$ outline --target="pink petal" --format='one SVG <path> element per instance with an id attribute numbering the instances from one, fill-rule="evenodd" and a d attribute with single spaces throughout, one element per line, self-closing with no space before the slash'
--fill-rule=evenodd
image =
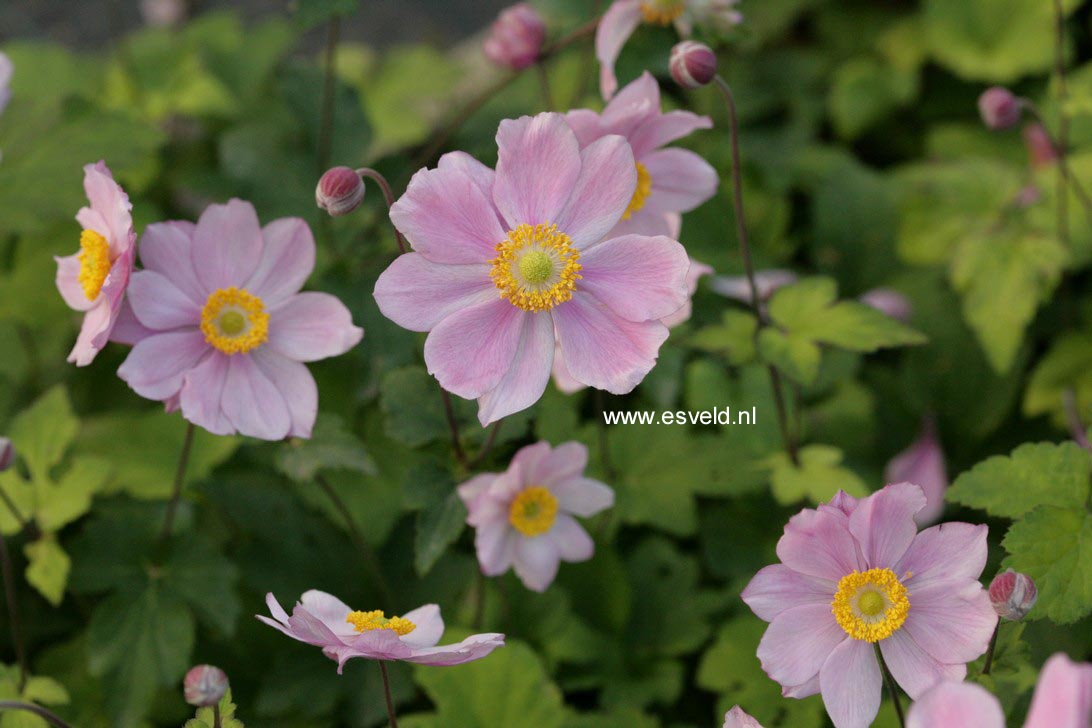
<path id="1" fill-rule="evenodd" d="M 530 407 L 540 399 L 549 381 L 555 346 L 554 329 L 551 317 L 546 313 L 523 315 L 523 325 L 518 344 L 510 366 L 496 386 L 478 399 L 479 408 L 478 419 L 483 427 L 508 415 Z"/>
<path id="2" fill-rule="evenodd" d="M 604 130 L 600 120 L 600 115 L 588 109 L 576 109 L 568 111 L 564 116 L 566 121 L 576 136 L 579 144 L 583 148 L 608 133 Z"/>
<path id="3" fill-rule="evenodd" d="M 927 653 L 940 663 L 968 663 L 984 654 L 998 620 L 985 590 L 977 581 L 961 584 L 946 581 L 923 589 L 912 588 L 908 596 L 911 606 L 902 628 Z"/>
<path id="4" fill-rule="evenodd" d="M 563 355 L 559 345 L 555 345 L 555 349 L 552 375 L 555 385 L 559 391 L 565 394 L 571 394 L 583 389 L 587 386 L 576 380 L 569 371 L 564 361 Z"/>
<path id="5" fill-rule="evenodd" d="M 570 441 L 559 445 L 551 450 L 546 442 L 546 451 L 533 464 L 526 472 L 527 479 L 531 482 L 548 486 L 558 494 L 553 486 L 580 477 L 586 468 L 588 460 L 588 451 L 586 446 L 580 442 Z"/>
<path id="6" fill-rule="evenodd" d="M 260 347 L 249 353 L 255 363 L 281 394 L 288 407 L 292 425 L 288 436 L 310 438 L 317 415 L 318 407 L 318 392 L 315 380 L 305 365 L 281 355 L 269 347 Z"/>
<path id="7" fill-rule="evenodd" d="M 58 290 L 67 305 L 74 310 L 82 312 L 88 311 L 95 305 L 94 301 L 88 299 L 78 279 L 80 268 L 78 253 L 68 256 L 54 258 L 58 267 L 55 282 Z"/>
<path id="8" fill-rule="evenodd" d="M 559 511 L 582 517 L 591 517 L 613 506 L 615 501 L 615 495 L 613 489 L 603 483 L 589 478 L 577 477 L 558 482 L 548 486 L 558 501 Z"/>
<path id="9" fill-rule="evenodd" d="M 519 537 L 505 520 L 478 526 L 475 536 L 475 543 L 478 560 L 483 574 L 487 576 L 496 576 L 504 573 L 512 564 L 516 556 L 517 541 Z"/>
<path id="10" fill-rule="evenodd" d="M 544 113 L 536 116 L 502 121 L 497 132 L 498 158 L 493 195 L 494 202 L 511 229 L 521 224 L 555 223 L 566 206 L 581 174 L 581 158 L 578 141 L 560 114 Z M 492 239 L 495 245 L 502 237 Z"/>
<path id="11" fill-rule="evenodd" d="M 512 459 L 506 474 L 512 476 L 518 483 L 518 489 L 522 490 L 525 485 L 538 484 L 531 477 L 540 471 L 540 463 L 547 459 L 551 452 L 550 444 L 546 441 L 539 441 L 521 448 Z"/>
<path id="12" fill-rule="evenodd" d="M 289 617 L 287 613 L 276 599 L 272 592 L 266 594 L 266 603 L 269 610 L 274 619 L 282 623 L 286 623 Z"/>
<path id="13" fill-rule="evenodd" d="M 603 237 L 607 240 L 627 235 L 658 236 L 664 236 L 678 241 L 681 221 L 681 216 L 677 213 L 665 213 L 654 210 L 647 206 L 635 212 L 627 219 L 622 219 Z"/>
<path id="14" fill-rule="evenodd" d="M 91 309 L 85 313 L 77 339 L 66 360 L 80 367 L 86 366 L 92 362 L 97 354 L 106 344 L 112 327 L 113 317 L 109 302 L 100 297 L 97 304 Z"/>
<path id="15" fill-rule="evenodd" d="M 790 519 L 776 548 L 778 557 L 788 567 L 803 574 L 836 583 L 843 577 L 853 571 L 864 571 L 863 565 L 857 556 L 857 546 L 845 523 L 845 517 L 826 512 L 805 509 Z"/>
<path id="16" fill-rule="evenodd" d="M 212 290 L 205 287 L 198 279 L 192 260 L 193 236 L 197 226 L 192 223 L 179 221 L 169 221 L 149 225 L 141 237 L 139 247 L 140 259 L 145 269 L 157 272 L 168 278 L 192 300 L 203 306 Z"/>
<path id="17" fill-rule="evenodd" d="M 884 472 L 885 483 L 908 482 L 921 486 L 928 503 L 917 515 L 915 519 L 919 526 L 932 524 L 939 518 L 944 508 L 944 496 L 948 483 L 944 454 L 936 437 L 935 426 L 927 416 L 917 440 L 888 463 Z"/>
<path id="18" fill-rule="evenodd" d="M 1092 718 L 1092 664 L 1072 662 L 1064 653 L 1056 653 L 1044 664 L 1024 728 L 1087 728 Z"/>
<path id="19" fill-rule="evenodd" d="M 682 244 L 665 237 L 648 237 L 632 235 L 606 241 L 585 252 L 581 258 L 583 279 L 577 284 L 579 288 L 607 305 L 616 314 L 629 321 L 642 322 L 665 317 L 679 310 L 688 300 L 686 277 L 691 263 Z"/>
<path id="20" fill-rule="evenodd" d="M 1004 714 L 998 699 L 981 686 L 973 683 L 943 682 L 928 691 L 910 707 L 905 728 L 1005 728 Z M 1051 727 L 1060 728 L 1061 724 L 1051 723 Z"/>
<path id="21" fill-rule="evenodd" d="M 416 251 L 435 263 L 458 264 L 484 264 L 495 256 L 495 246 L 507 235 L 489 198 L 473 178 L 461 169 L 448 166 L 441 169 L 421 170 L 414 175 L 405 193 L 395 202 L 390 211 L 390 218 Z"/>
<path id="22" fill-rule="evenodd" d="M 133 272 L 128 291 L 130 303 L 139 322 L 148 328 L 159 331 L 165 331 L 182 327 L 197 327 L 201 321 L 202 306 L 189 297 L 169 280 L 166 276 L 151 270 Z"/>
<path id="23" fill-rule="evenodd" d="M 211 350 L 200 331 L 195 329 L 155 334 L 144 339 L 135 345 L 117 371 L 118 376 L 140 395 L 151 400 L 164 400 L 180 391 L 184 376 L 198 364 Z"/>
<path id="24" fill-rule="evenodd" d="M 824 606 L 829 609 L 838 586 L 835 582 L 808 576 L 795 571 L 782 564 L 775 564 L 765 567 L 756 573 L 742 593 L 741 598 L 757 616 L 765 621 L 770 622 L 790 607 L 803 605 Z"/>
<path id="25" fill-rule="evenodd" d="M 697 289 L 700 278 L 704 276 L 713 274 L 714 270 L 709 266 L 692 259 L 686 278 L 688 297 L 683 306 L 675 312 L 659 320 L 670 329 L 689 320 L 692 312 L 692 298 Z"/>
<path id="26" fill-rule="evenodd" d="M 432 330 L 424 344 L 424 357 L 429 373 L 433 374 L 445 389 L 466 399 L 476 399 L 497 386 L 511 366 L 521 339 L 525 312 L 503 299 L 496 299 L 461 310 L 447 317 Z"/>
<path id="27" fill-rule="evenodd" d="M 407 659 L 415 653 L 415 648 L 403 642 L 393 630 L 387 629 L 370 630 L 344 638 L 343 646 L 336 646 L 326 654 L 339 662 L 339 675 L 345 663 L 350 659 L 357 657 L 378 660 L 400 660 Z"/>
<path id="28" fill-rule="evenodd" d="M 655 364 L 659 348 L 669 335 L 666 327 L 656 321 L 630 322 L 613 313 L 608 307 L 589 294 L 577 290 L 571 301 L 562 304 L 552 311 L 560 345 L 564 353 L 566 366 L 578 382 L 617 394 L 626 394 L 639 384 Z"/>
<path id="29" fill-rule="evenodd" d="M 948 664 L 939 662 L 919 647 L 907 631 L 901 629 L 878 643 L 886 663 L 893 677 L 912 699 L 916 700 L 930 688 L 943 681 L 962 681 L 966 674 L 966 666 L 962 664 Z"/>
<path id="30" fill-rule="evenodd" d="M 429 331 L 445 318 L 460 310 L 480 303 L 498 298 L 498 291 L 489 276 L 489 267 L 485 265 L 452 265 L 433 263 L 418 253 L 408 253 L 397 257 L 380 276 L 375 285 L 374 296 L 381 312 L 388 318 L 404 328 L 414 331 Z"/>
<path id="31" fill-rule="evenodd" d="M 352 323 L 351 314 L 341 301 L 329 294 L 316 292 L 304 292 L 293 296 L 270 314 L 269 329 L 269 345 L 285 356 L 296 361 L 311 362 L 342 354 L 357 345 L 363 337 L 363 330 Z"/>
<path id="32" fill-rule="evenodd" d="M 726 713 L 723 725 L 723 728 L 763 728 L 759 722 L 747 713 L 738 705 L 736 705 Z"/>
<path id="33" fill-rule="evenodd" d="M 877 715 L 881 700 L 881 675 L 872 644 L 848 638 L 832 652 L 822 667 L 820 674 L 821 690 L 825 707 L 836 728 L 868 728 Z"/>
<path id="34" fill-rule="evenodd" d="M 458 643 L 434 647 L 415 649 L 412 655 L 403 659 L 419 664 L 439 666 L 448 666 L 461 664 L 485 657 L 498 647 L 504 646 L 504 635 L 497 633 L 485 633 L 470 636 Z"/>
<path id="35" fill-rule="evenodd" d="M 608 9 L 598 25 L 595 40 L 595 52 L 600 65 L 600 89 L 604 99 L 611 99 L 617 88 L 617 80 L 615 76 L 614 67 L 622 48 L 637 27 L 641 20 L 640 2 L 636 0 L 616 0 Z"/>
<path id="36" fill-rule="evenodd" d="M 559 565 L 560 555 L 554 542 L 545 536 L 518 538 L 515 549 L 514 570 L 526 587 L 537 592 L 544 592 L 555 578 Z"/>
<path id="37" fill-rule="evenodd" d="M 951 522 L 925 529 L 916 536 L 903 557 L 894 569 L 898 575 L 912 573 L 906 584 L 913 590 L 923 589 L 942 582 L 964 582 L 977 580 L 983 571 L 987 558 L 988 526 Z"/>
<path id="38" fill-rule="evenodd" d="M 907 483 L 900 483 L 887 486 L 863 500 L 849 518 L 849 530 L 860 544 L 865 561 L 872 568 L 889 568 L 898 563 L 914 539 L 918 529 L 913 517 L 925 506 L 926 500 L 920 487 Z"/>
<path id="39" fill-rule="evenodd" d="M 688 212 L 710 199 L 716 192 L 719 181 L 716 171 L 702 157 L 688 150 L 676 148 L 670 148 L 651 152 L 638 160 L 646 167 L 652 182 L 652 190 L 645 204 L 651 210 L 659 212 Z"/>
<path id="40" fill-rule="evenodd" d="M 833 618 L 829 602 L 823 605 L 796 605 L 782 612 L 772 621 L 764 634 L 757 650 L 757 655 L 765 672 L 775 681 L 785 686 L 799 685 L 806 682 L 816 675 L 834 649 L 846 641 L 853 641 Z"/>
<path id="41" fill-rule="evenodd" d="M 110 335 L 110 341 L 132 346 L 147 337 L 157 333 L 143 326 L 137 319 L 127 298 L 125 298 L 119 308 L 113 329 Z"/>
<path id="42" fill-rule="evenodd" d="M 444 625 L 439 606 L 435 604 L 426 604 L 402 615 L 406 619 L 414 623 L 415 629 L 408 634 L 401 637 L 402 642 L 413 647 L 431 647 L 437 644 L 444 631 Z"/>
<path id="43" fill-rule="evenodd" d="M 229 356 L 214 350 L 198 365 L 184 375 L 179 395 L 179 405 L 185 419 L 214 434 L 223 435 L 235 434 L 235 430 L 221 407 L 221 399 L 226 382 L 229 365 Z"/>
<path id="44" fill-rule="evenodd" d="M 459 485 L 455 490 L 468 509 L 468 517 L 467 522 L 471 525 L 480 525 L 475 520 L 475 513 L 478 507 L 478 503 L 483 499 L 493 481 L 497 477 L 497 473 L 482 473 Z"/>
<path id="45" fill-rule="evenodd" d="M 607 105 L 602 114 L 601 121 L 605 133 L 623 135 L 628 139 L 641 127 L 657 118 L 660 114 L 660 91 L 658 83 L 651 73 L 646 70 L 636 79 L 625 86 Z"/>
<path id="46" fill-rule="evenodd" d="M 571 195 L 565 208 L 553 221 L 557 223 L 559 229 L 569 235 L 575 248 L 584 250 L 601 241 L 605 235 L 621 218 L 633 197 L 637 182 L 636 166 L 630 147 L 622 136 L 610 135 L 595 141 L 580 152 L 581 167 L 579 175 L 571 189 Z"/>
<path id="47" fill-rule="evenodd" d="M 340 636 L 352 636 L 357 634 L 355 628 L 345 620 L 352 609 L 337 597 L 328 593 L 318 590 L 309 590 L 300 597 L 299 606 L 318 619 L 333 633 Z"/>
<path id="48" fill-rule="evenodd" d="M 118 256 L 132 248 L 135 236 L 132 228 L 131 205 L 128 196 L 120 186 L 115 182 L 111 172 L 103 161 L 83 166 L 85 174 L 83 185 L 92 210 L 100 215 L 105 224 L 106 230 L 96 230 L 108 240 L 112 257 Z"/>
<path id="49" fill-rule="evenodd" d="M 818 672 L 813 678 L 800 685 L 792 686 L 782 686 L 782 693 L 783 697 L 801 699 L 819 694 L 821 690 L 820 679 Z"/>
<path id="50" fill-rule="evenodd" d="M 237 431 L 241 434 L 261 439 L 273 441 L 285 438 L 293 425 L 286 401 L 276 387 L 247 354 L 239 354 L 230 357 L 221 403 L 222 410 Z"/>
<path id="51" fill-rule="evenodd" d="M 237 199 L 233 199 L 224 204 L 211 204 L 202 214 L 194 231 L 191 249 L 191 259 L 197 278 L 208 292 L 232 286 L 242 287 L 254 272 L 262 255 L 263 241 L 257 214 L 251 204 Z"/>
<path id="52" fill-rule="evenodd" d="M 447 153 L 441 156 L 436 167 L 440 169 L 451 169 L 457 171 L 473 181 L 482 192 L 486 199 L 491 200 L 495 176 L 495 172 L 490 168 L 465 152 L 458 151 Z"/>
<path id="53" fill-rule="evenodd" d="M 561 560 L 574 563 L 586 561 L 594 555 L 594 541 L 580 524 L 570 516 L 565 514 L 559 514 L 556 519 L 551 529 L 545 536 L 553 541 Z"/>
<path id="54" fill-rule="evenodd" d="M 245 284 L 247 290 L 262 299 L 267 308 L 275 308 L 278 304 L 299 291 L 315 267 L 315 245 L 312 233 L 306 222 L 299 218 L 281 218 L 266 225 L 262 230 L 263 246 L 261 258 L 256 269 Z"/>
<path id="55" fill-rule="evenodd" d="M 688 111 L 673 111 L 655 115 L 628 136 L 635 155 L 639 159 L 664 145 L 688 135 L 697 129 L 710 129 L 714 125 L 708 116 L 701 116 Z"/>

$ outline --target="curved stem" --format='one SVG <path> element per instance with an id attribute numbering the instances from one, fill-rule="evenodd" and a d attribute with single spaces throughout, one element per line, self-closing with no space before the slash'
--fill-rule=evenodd
<path id="1" fill-rule="evenodd" d="M 56 728 L 73 728 L 68 723 L 48 709 L 34 704 L 17 701 L 0 701 L 0 712 L 7 710 L 20 710 L 28 712 L 38 716 Z"/>
<path id="2" fill-rule="evenodd" d="M 23 515 L 9 495 L 0 487 L 0 500 L 12 515 L 19 525 L 21 530 L 25 531 L 32 525 Z"/>
<path id="3" fill-rule="evenodd" d="M 472 469 L 480 465 L 487 455 L 496 441 L 503 419 L 494 422 L 486 439 L 478 452 L 472 460 L 468 463 L 468 467 Z"/>
<path id="4" fill-rule="evenodd" d="M 1092 221 L 1092 198 L 1069 166 L 1061 139 L 1061 131 L 1057 136 L 1051 133 L 1043 115 L 1036 105 L 1027 98 L 1020 99 L 1021 105 L 1042 127 L 1057 157 L 1060 172 L 1064 172 L 1065 184 L 1069 186 L 1077 197 L 1090 221 Z M 1063 222 L 1059 219 L 1059 236 L 1067 227 L 1068 218 Z M 1059 197 L 1063 195 L 1059 191 Z"/>
<path id="5" fill-rule="evenodd" d="M 364 167 L 354 171 L 363 178 L 371 179 L 377 183 L 383 193 L 385 201 L 389 210 L 393 205 L 395 201 L 392 189 L 385 177 L 380 173 L 373 169 Z M 404 238 L 392 220 L 391 223 L 394 232 L 400 253 L 407 252 Z"/>
<path id="6" fill-rule="evenodd" d="M 383 680 L 384 692 L 389 723 L 390 728 L 398 728 L 398 725 L 390 688 L 390 682 L 385 660 L 380 660 L 379 664 Z"/>
<path id="7" fill-rule="evenodd" d="M 0 569 L 2 575 L 13 644 L 20 670 L 18 689 L 21 694 L 27 680 L 29 672 L 25 646 L 23 639 L 15 594 L 15 583 L 13 567 L 7 545 L 6 539 L 0 536 Z"/>
<path id="8" fill-rule="evenodd" d="M 885 662 L 881 651 L 877 643 L 874 648 L 886 684 L 900 725 L 905 728 L 906 721 L 903 709 L 899 695 L 899 690 Z"/>
<path id="9" fill-rule="evenodd" d="M 459 429 L 452 402 L 450 396 L 447 391 L 441 386 L 439 388 L 443 403 L 445 415 L 451 436 L 454 453 L 459 464 L 464 466 L 468 466 L 467 457 L 462 445 L 459 433 Z"/>
<path id="10" fill-rule="evenodd" d="M 739 134 L 736 108 L 731 88 L 721 76 L 717 75 L 714 80 L 718 89 L 724 97 L 728 111 L 732 162 L 732 186 L 737 236 L 739 241 L 740 251 L 751 292 L 751 304 L 758 323 L 756 330 L 756 338 L 761 328 L 770 323 L 760 298 L 746 225 L 742 186 L 741 157 L 739 147 Z M 786 449 L 793 464 L 800 465 L 796 440 L 790 429 L 782 388 L 780 373 L 772 364 L 767 367 L 774 396 L 779 425 Z"/>
<path id="11" fill-rule="evenodd" d="M 999 617 L 992 635 L 985 658 L 981 674 L 986 675 L 990 674 L 997 644 L 1001 623 L 1001 619 Z"/>
<path id="12" fill-rule="evenodd" d="M 195 427 L 193 423 L 188 422 L 181 451 L 174 479 L 171 498 L 168 502 L 163 525 L 160 535 L 160 545 L 165 544 L 171 536 L 177 508 L 180 497 L 191 452 L 195 433 Z"/>

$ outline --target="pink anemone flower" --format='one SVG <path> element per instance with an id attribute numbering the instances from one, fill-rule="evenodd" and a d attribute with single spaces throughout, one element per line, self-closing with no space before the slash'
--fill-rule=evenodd
<path id="1" fill-rule="evenodd" d="M 754 718 L 747 713 L 738 705 L 736 705 L 726 713 L 723 725 L 723 728 L 763 728 L 763 726 Z"/>
<path id="2" fill-rule="evenodd" d="M 1092 663 L 1073 663 L 1064 653 L 1056 653 L 1045 664 L 1039 679 L 1025 723 L 1023 728 L 1087 728 L 1092 720 Z M 1004 713 L 997 698 L 978 684 L 945 682 L 927 691 L 911 708 L 907 717 L 907 728 L 1005 728 Z"/>
<path id="3" fill-rule="evenodd" d="M 926 415 L 923 419 L 920 433 L 917 439 L 904 450 L 896 455 L 885 467 L 884 476 L 886 482 L 910 482 L 919 485 L 927 497 L 927 506 L 916 515 L 915 519 L 919 527 L 928 526 L 938 521 L 944 509 L 944 496 L 949 484 L 944 453 L 937 435 L 935 421 L 931 415 Z"/>
<path id="4" fill-rule="evenodd" d="M 573 516 L 590 517 L 614 505 L 614 490 L 601 482 L 584 477 L 588 454 L 585 445 L 571 441 L 552 449 L 547 441 L 521 448 L 505 472 L 480 474 L 458 487 L 458 494 L 468 508 L 467 522 L 476 529 L 475 542 L 479 563 L 484 574 L 496 577 L 512 567 L 528 589 L 543 592 L 555 578 L 560 561 L 577 562 L 590 559 L 594 551 L 594 542 Z"/>
<path id="5" fill-rule="evenodd" d="M 781 563 L 760 569 L 741 595 L 757 616 L 770 623 L 756 651 L 765 672 L 783 687 L 784 696 L 802 698 L 819 693 L 836 728 L 867 728 L 877 714 L 881 699 L 881 671 L 876 655 L 877 647 L 895 680 L 914 700 L 942 680 L 963 680 L 967 663 L 985 653 L 998 618 L 979 579 L 987 558 L 987 526 L 948 522 L 917 533 L 914 517 L 927 503 L 919 486 L 899 482 L 858 501 L 840 491 L 829 504 L 802 511 L 790 519 L 776 548 Z"/>
<path id="6" fill-rule="evenodd" d="M 104 161 L 84 166 L 84 188 L 91 206 L 79 209 L 76 218 L 83 229 L 80 238 L 80 252 L 66 257 L 57 257 L 56 287 L 69 307 L 85 315 L 74 347 L 67 360 L 81 367 L 90 364 L 107 343 L 122 311 L 135 257 L 135 236 L 131 213 L 132 206 L 126 193 L 115 181 Z"/>
<path id="7" fill-rule="evenodd" d="M 636 168 L 631 148 L 621 136 L 606 136 L 582 149 L 562 115 L 548 113 L 502 122 L 497 135 L 499 155 L 496 173 L 463 153 L 445 154 L 436 169 L 420 170 L 391 210 L 391 218 L 416 251 L 398 257 L 377 281 L 374 294 L 382 314 L 409 330 L 430 332 L 424 347 L 425 364 L 443 388 L 463 398 L 479 400 L 479 421 L 484 425 L 536 403 L 549 380 L 556 341 L 561 345 L 569 372 L 580 383 L 619 394 L 630 392 L 652 368 L 668 332 L 660 319 L 679 310 L 687 300 L 686 275 L 690 264 L 682 245 L 666 236 L 608 235 L 623 215 L 636 189 Z"/>
<path id="8" fill-rule="evenodd" d="M 0 114 L 4 111 L 11 98 L 11 93 L 10 84 L 14 71 L 14 66 L 9 57 L 0 51 Z"/>
<path id="9" fill-rule="evenodd" d="M 382 611 L 355 611 L 335 596 L 315 589 L 304 593 L 289 616 L 271 593 L 266 595 L 266 603 L 272 617 L 255 615 L 262 622 L 301 642 L 322 648 L 323 654 L 338 663 L 338 674 L 342 673 L 345 664 L 349 659 L 358 658 L 386 661 L 397 660 L 435 666 L 451 666 L 483 658 L 504 644 L 504 635 L 497 633 L 475 634 L 455 644 L 437 645 L 444 631 L 444 624 L 438 605 L 430 604 L 419 607 L 401 616 L 386 617 Z"/>
<path id="10" fill-rule="evenodd" d="M 299 291 L 314 268 L 315 247 L 312 235 L 303 219 L 283 218 L 261 227 L 252 204 L 233 199 L 226 204 L 209 205 L 196 223 L 173 221 L 149 225 L 141 240 L 140 254 L 144 269 L 133 274 L 128 295 L 136 318 L 147 330 L 117 372 L 139 395 L 166 403 L 168 410 L 181 409 L 183 418 L 215 434 L 241 434 L 267 440 L 310 436 L 317 415 L 318 395 L 315 381 L 304 363 L 340 355 L 359 343 L 364 332 L 353 324 L 348 309 L 332 294 Z"/>

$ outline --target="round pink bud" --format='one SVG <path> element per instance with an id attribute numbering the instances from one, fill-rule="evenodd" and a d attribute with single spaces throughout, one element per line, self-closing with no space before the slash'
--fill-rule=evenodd
<path id="1" fill-rule="evenodd" d="M 1009 569 L 995 576 L 989 587 L 988 593 L 994 609 L 1001 618 L 1013 621 L 1018 621 L 1024 618 L 1034 605 L 1037 598 L 1037 589 L 1032 579 L 1024 574 Z"/>
<path id="2" fill-rule="evenodd" d="M 0 472 L 6 471 L 14 465 L 16 452 L 14 446 L 8 438 L 4 437 L 0 437 Z"/>
<path id="3" fill-rule="evenodd" d="M 323 174 L 316 188 L 316 202 L 319 208 L 327 211 L 330 215 L 335 217 L 347 214 L 356 209 L 364 198 L 365 190 L 364 183 L 359 174 L 347 167 L 339 166 L 330 169 Z"/>
<path id="4" fill-rule="evenodd" d="M 227 675 L 219 668 L 209 665 L 199 665 L 190 669 L 185 676 L 183 684 L 185 701 L 192 706 L 204 707 L 218 704 L 228 689 L 229 683 Z"/>
<path id="5" fill-rule="evenodd" d="M 535 9 L 525 3 L 519 3 L 504 10 L 492 24 L 489 35 L 483 45 L 483 50 L 487 58 L 495 64 L 515 70 L 523 69 L 535 63 L 540 56 L 546 36 L 546 27 L 541 17 Z"/>
<path id="6" fill-rule="evenodd" d="M 693 89 L 706 85 L 712 81 L 716 75 L 717 67 L 717 58 L 711 48 L 704 44 L 694 41 L 682 41 L 671 49 L 669 64 L 671 75 L 676 82 L 685 88 Z"/>
<path id="7" fill-rule="evenodd" d="M 981 94 L 978 101 L 978 107 L 983 121 L 990 130 L 1005 130 L 1011 128 L 1017 124 L 1020 118 L 1022 109 L 1020 100 L 1007 89 L 1002 87 L 991 87 Z"/>
<path id="8" fill-rule="evenodd" d="M 1036 169 L 1052 165 L 1058 159 L 1058 154 L 1050 135 L 1042 124 L 1036 122 L 1027 125 L 1023 128 L 1022 135 L 1028 153 L 1030 165 Z"/>

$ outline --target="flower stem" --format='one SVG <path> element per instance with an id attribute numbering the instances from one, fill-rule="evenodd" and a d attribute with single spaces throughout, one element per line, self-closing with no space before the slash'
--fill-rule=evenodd
<path id="1" fill-rule="evenodd" d="M 1001 620 L 999 616 L 990 641 L 984 662 L 981 675 L 989 675 L 991 670 L 999 635 Z"/>
<path id="2" fill-rule="evenodd" d="M 398 725 L 390 688 L 390 681 L 385 661 L 378 660 L 383 680 L 384 692 L 389 723 L 390 728 L 398 728 Z"/>
<path id="3" fill-rule="evenodd" d="M 340 15 L 334 14 L 329 19 L 327 29 L 327 36 L 325 49 L 322 105 L 317 154 L 317 170 L 320 175 L 328 168 L 332 151 L 335 103 L 335 73 L 336 51 L 340 34 Z"/>
<path id="4" fill-rule="evenodd" d="M 392 207 L 395 201 L 391 186 L 383 175 L 374 169 L 365 167 L 354 170 L 361 178 L 369 178 L 376 182 L 382 191 L 388 210 Z M 405 241 L 401 233 L 395 225 L 392 219 L 391 223 L 399 249 L 400 253 L 407 253 Z"/>
<path id="5" fill-rule="evenodd" d="M 29 703 L 17 701 L 0 701 L 0 713 L 6 710 L 20 710 L 28 712 L 38 716 L 56 728 L 73 728 L 68 723 L 54 713 L 43 707 Z"/>
<path id="6" fill-rule="evenodd" d="M 1047 136 L 1052 148 L 1056 154 L 1060 172 L 1064 171 L 1064 181 L 1072 190 L 1077 197 L 1090 221 L 1092 221 L 1092 198 L 1078 178 L 1074 175 L 1065 155 L 1061 128 L 1057 134 L 1051 133 L 1043 115 L 1035 104 L 1028 99 L 1022 97 L 1020 101 L 1023 108 L 1040 124 Z M 1063 233 L 1067 231 L 1068 218 L 1059 217 L 1058 227 L 1060 240 Z M 1059 197 L 1063 196 L 1059 190 Z M 1062 179 L 1060 175 L 1059 179 L 1060 183 Z"/>
<path id="7" fill-rule="evenodd" d="M 0 568 L 2 575 L 13 643 L 20 669 L 20 674 L 17 691 L 22 692 L 28 678 L 28 665 L 15 594 L 15 583 L 13 567 L 7 545 L 6 539 L 0 536 Z"/>
<path id="8" fill-rule="evenodd" d="M 482 463 L 490 451 L 496 441 L 503 419 L 497 420 L 492 426 L 490 431 L 480 449 L 473 459 L 468 464 L 469 469 L 473 469 Z"/>
<path id="9" fill-rule="evenodd" d="M 193 423 L 188 422 L 173 484 L 172 496 L 168 502 L 163 525 L 160 535 L 160 545 L 165 544 L 171 536 L 177 508 L 180 497 L 191 452 L 195 433 L 195 427 Z"/>
<path id="10" fill-rule="evenodd" d="M 751 303 L 757 320 L 756 337 L 762 327 L 768 325 L 769 321 L 761 301 L 755 275 L 754 265 L 747 232 L 742 187 L 741 157 L 739 147 L 739 137 L 738 122 L 734 97 L 730 87 L 722 77 L 717 75 L 714 80 L 725 100 L 728 112 L 732 160 L 732 186 L 737 235 L 746 275 L 751 291 Z M 767 366 L 774 397 L 780 430 L 790 459 L 794 465 L 799 465 L 798 445 L 789 424 L 779 371 L 772 364 Z"/>
<path id="11" fill-rule="evenodd" d="M 213 728 L 222 728 L 222 720 L 218 702 L 217 704 L 212 705 L 214 722 Z"/>
<path id="12" fill-rule="evenodd" d="M 1067 99 L 1065 72 L 1065 17 L 1060 0 L 1053 0 L 1055 27 L 1055 39 L 1054 48 L 1055 70 L 1058 87 L 1058 111 L 1059 117 L 1056 149 L 1058 160 L 1056 188 L 1057 202 L 1057 224 L 1059 241 L 1068 248 L 1069 244 L 1068 204 L 1067 183 L 1070 176 L 1066 159 L 1066 152 L 1068 144 L 1068 117 L 1064 107 Z"/>
<path id="13" fill-rule="evenodd" d="M 906 721 L 899 695 L 899 690 L 885 662 L 878 644 L 874 646 L 878 661 L 894 707 L 900 726 L 905 727 Z"/>
<path id="14" fill-rule="evenodd" d="M 1065 390 L 1062 395 L 1063 403 L 1067 421 L 1071 434 L 1075 442 L 1083 448 L 1092 452 L 1092 442 L 1090 442 L 1083 424 L 1080 418 L 1078 407 L 1074 390 L 1070 388 Z"/>
<path id="15" fill-rule="evenodd" d="M 461 442 L 458 424 L 456 419 L 452 402 L 450 396 L 447 391 L 441 386 L 439 388 L 443 403 L 445 416 L 449 429 L 452 441 L 453 450 L 458 463 L 464 467 L 468 466 L 468 462 L 466 454 Z"/>

